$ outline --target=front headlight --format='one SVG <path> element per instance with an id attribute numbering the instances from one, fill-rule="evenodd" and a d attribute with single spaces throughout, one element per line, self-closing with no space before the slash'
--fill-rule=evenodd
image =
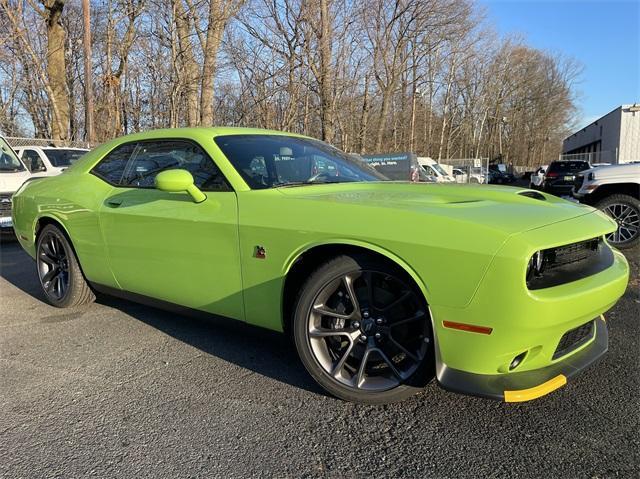
<path id="1" fill-rule="evenodd" d="M 591 173 L 588 173 L 587 177 L 588 181 L 594 181 L 595 179 L 595 174 L 593 172 L 589 172 Z"/>
<path id="2" fill-rule="evenodd" d="M 545 258 L 544 251 L 537 251 L 530 259 L 527 268 L 526 278 L 528 282 L 529 281 L 534 278 L 542 275 L 544 268 Z"/>

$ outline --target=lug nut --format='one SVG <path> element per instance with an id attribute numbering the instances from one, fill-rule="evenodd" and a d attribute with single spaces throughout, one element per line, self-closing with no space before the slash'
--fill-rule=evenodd
<path id="1" fill-rule="evenodd" d="M 367 336 L 363 334 L 361 335 L 360 336 L 360 341 L 365 342 L 367 340 Z"/>
<path id="2" fill-rule="evenodd" d="M 357 329 L 358 328 L 360 327 L 360 323 L 356 321 L 354 322 L 353 322 L 352 326 Z"/>
<path id="3" fill-rule="evenodd" d="M 375 339 L 379 340 L 382 337 L 380 333 L 375 333 Z"/>
<path id="4" fill-rule="evenodd" d="M 384 322 L 382 318 L 378 318 L 376 321 L 377 326 L 378 325 L 380 325 Z"/>
<path id="5" fill-rule="evenodd" d="M 364 311 L 363 313 L 363 317 L 366 318 L 370 317 L 369 316 L 369 312 L 368 311 Z"/>

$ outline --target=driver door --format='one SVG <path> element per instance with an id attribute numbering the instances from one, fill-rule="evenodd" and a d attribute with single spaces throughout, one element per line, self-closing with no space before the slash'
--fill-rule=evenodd
<path id="1" fill-rule="evenodd" d="M 187 140 L 157 140 L 137 142 L 122 176 L 102 205 L 99 215 L 102 232 L 107 247 L 109 264 L 119 286 L 124 290 L 195 309 L 243 320 L 238 233 L 237 198 L 213 161 L 199 145 Z M 203 203 L 195 203 L 187 193 L 168 193 L 153 188 L 155 176 L 166 169 L 186 169 L 192 173 L 195 183 L 208 197 Z"/>

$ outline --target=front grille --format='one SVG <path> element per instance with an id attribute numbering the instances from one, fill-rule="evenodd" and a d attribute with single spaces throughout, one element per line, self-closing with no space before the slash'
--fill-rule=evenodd
<path id="1" fill-rule="evenodd" d="M 593 320 L 589 322 L 565 333 L 560 340 L 552 359 L 557 359 L 568 354 L 588 342 L 593 337 L 594 327 L 594 322 Z"/>
<path id="2" fill-rule="evenodd" d="M 3 217 L 11 216 L 11 211 L 12 207 L 11 196 L 10 194 L 0 194 L 0 216 Z"/>
<path id="3" fill-rule="evenodd" d="M 543 264 L 540 272 L 527 278 L 527 285 L 530 290 L 536 290 L 555 286 L 575 281 L 599 273 L 612 265 L 614 258 L 612 251 L 602 238 L 594 238 L 589 240 L 553 248 L 546 249 L 541 252 L 543 256 Z"/>
<path id="4" fill-rule="evenodd" d="M 546 268 L 549 270 L 562 267 L 570 264 L 587 260 L 597 255 L 598 249 L 603 238 L 594 238 L 594 239 L 545 250 L 545 258 Z"/>

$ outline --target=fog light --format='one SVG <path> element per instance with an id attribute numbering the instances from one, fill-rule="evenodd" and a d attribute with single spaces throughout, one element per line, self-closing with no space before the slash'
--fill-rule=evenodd
<path id="1" fill-rule="evenodd" d="M 509 369 L 509 371 L 511 371 L 518 367 L 521 364 L 525 357 L 527 352 L 525 351 L 514 358 L 510 364 Z"/>

